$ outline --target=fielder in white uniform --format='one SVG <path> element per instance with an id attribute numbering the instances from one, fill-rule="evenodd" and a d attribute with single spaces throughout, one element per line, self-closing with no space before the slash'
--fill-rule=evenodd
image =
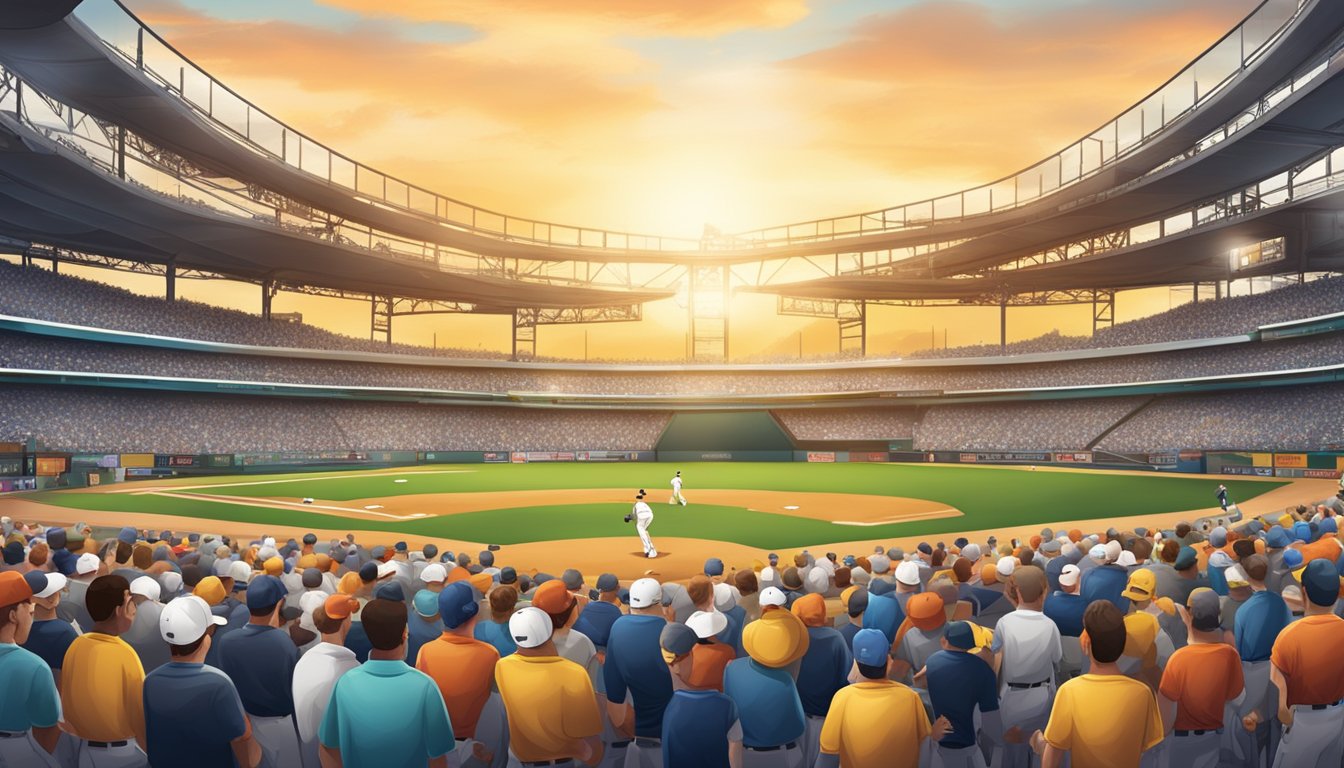
<path id="1" fill-rule="evenodd" d="M 688 502 L 682 495 L 682 480 L 680 471 L 677 471 L 674 477 L 671 481 L 671 485 L 673 490 L 669 504 L 686 506 Z"/>
<path id="2" fill-rule="evenodd" d="M 644 500 L 645 492 L 642 488 L 637 495 L 635 504 L 631 513 L 635 520 L 636 526 L 645 554 L 646 558 L 656 558 L 658 553 L 647 531 L 654 518 L 652 510 Z"/>

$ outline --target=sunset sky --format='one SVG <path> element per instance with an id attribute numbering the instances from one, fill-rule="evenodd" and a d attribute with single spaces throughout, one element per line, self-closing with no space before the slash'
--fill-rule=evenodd
<path id="1" fill-rule="evenodd" d="M 365 163 L 451 196 L 517 215 L 592 226 L 697 237 L 707 223 L 727 232 L 893 205 L 972 186 L 1024 168 L 1100 125 L 1159 85 L 1233 26 L 1257 4 L 1250 0 L 566 0 L 126 0 L 127 4 L 180 50 L 245 96 L 301 130 Z M 882 309 L 872 319 L 873 352 L 891 352 L 905 333 L 947 328 L 952 344 L 997 340 L 997 310 Z M 835 324 L 775 318 L 773 300 L 747 296 L 734 302 L 735 354 L 803 337 L 808 353 L 835 349 Z M 684 310 L 666 301 L 649 307 L 644 323 L 594 327 L 588 336 L 592 355 L 679 354 L 684 342 Z M 398 318 L 399 342 L 470 338 L 484 348 L 503 349 L 509 343 L 506 318 Z M 275 307 L 342 332 L 367 336 L 367 315 L 334 302 L 282 296 Z M 1057 327 L 1076 333 L 1090 328 L 1090 308 L 1014 311 L 1009 333 L 1019 339 Z M 257 311 L 256 288 L 205 283 L 183 286 L 184 294 Z M 542 354 L 582 355 L 583 330 L 547 327 L 541 331 Z M 1121 320 L 1167 306 L 1166 290 L 1120 299 Z M 161 290 L 153 282 L 116 278 L 136 290 Z"/>

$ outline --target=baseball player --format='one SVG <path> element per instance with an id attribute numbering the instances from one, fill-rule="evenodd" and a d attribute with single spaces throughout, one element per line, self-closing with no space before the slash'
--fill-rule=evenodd
<path id="1" fill-rule="evenodd" d="M 683 481 L 681 477 L 681 472 L 678 470 L 671 482 L 672 490 L 672 495 L 669 504 L 674 505 L 679 504 L 682 506 L 687 506 L 687 501 L 682 494 L 682 487 Z"/>
<path id="2" fill-rule="evenodd" d="M 644 500 L 646 494 L 644 489 L 640 489 L 636 496 L 636 500 L 631 513 L 635 520 L 636 526 L 645 554 L 646 558 L 656 558 L 658 553 L 647 531 L 654 518 L 652 510 Z"/>
<path id="3" fill-rule="evenodd" d="M 1216 496 L 1223 511 L 1227 511 L 1229 506 L 1228 495 L 1228 491 L 1225 485 L 1220 484 L 1216 492 Z"/>

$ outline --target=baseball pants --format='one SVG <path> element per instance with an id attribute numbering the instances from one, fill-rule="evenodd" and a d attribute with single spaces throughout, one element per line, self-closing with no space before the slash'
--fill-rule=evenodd
<path id="1" fill-rule="evenodd" d="M 1344 750 L 1344 705 L 1337 703 L 1318 710 L 1309 706 L 1297 705 L 1293 707 L 1293 725 L 1285 730 L 1274 759 L 1273 768 L 1339 768 Z"/>
<path id="2" fill-rule="evenodd" d="M 1269 765 L 1272 761 L 1271 743 L 1276 745 L 1281 726 L 1277 718 L 1278 689 L 1270 682 L 1270 660 L 1252 662 L 1243 661 L 1244 696 L 1240 705 L 1231 708 L 1225 725 L 1224 748 L 1224 763 L 1245 768 L 1260 768 L 1262 754 L 1270 755 L 1264 762 Z M 1240 720 L 1253 712 L 1259 713 L 1260 722 L 1254 732 L 1247 732 Z"/>
<path id="3" fill-rule="evenodd" d="M 933 750 L 932 768 L 986 768 L 986 762 L 983 753 L 978 744 L 967 747 L 959 748 L 950 748 L 939 745 Z"/>
<path id="4" fill-rule="evenodd" d="M 626 755 L 624 768 L 663 768 L 661 745 L 661 740 L 644 737 L 638 737 L 625 749 Z"/>
<path id="5" fill-rule="evenodd" d="M 748 748 L 744 749 L 743 756 L 743 768 L 805 768 L 803 751 L 799 742 L 791 742 L 792 746 L 785 746 L 765 751 Z"/>
<path id="6" fill-rule="evenodd" d="M 486 749 L 493 754 L 493 759 L 488 765 L 492 768 L 504 768 L 508 759 L 509 734 L 507 721 L 502 700 L 497 692 L 492 692 L 482 710 L 478 720 L 473 740 L 482 743 Z M 469 742 L 461 765 L 474 765 L 479 763 L 475 760 L 467 761 L 465 755 L 470 753 L 471 746 Z"/>
<path id="7" fill-rule="evenodd" d="M 30 730 L 22 732 L 0 732 L 0 766 L 34 766 L 34 768 L 60 768 L 60 762 L 37 743 Z"/>
<path id="8" fill-rule="evenodd" d="M 598 768 L 621 768 L 625 765 L 626 757 L 629 747 L 634 742 L 621 740 L 620 742 L 604 742 L 604 749 L 603 756 Z"/>
<path id="9" fill-rule="evenodd" d="M 804 761 L 803 765 L 809 768 L 816 762 L 819 752 L 819 743 L 821 731 L 825 720 L 824 716 L 807 715 L 806 720 L 802 746 Z"/>
<path id="10" fill-rule="evenodd" d="M 1054 698 L 1054 682 L 1048 682 L 1043 685 L 1033 688 L 1014 688 L 1006 685 L 1001 695 L 1000 714 L 1005 732 L 1015 726 L 1028 735 L 1046 726 Z M 992 764 L 997 768 L 1030 768 L 1034 755 L 1029 744 L 1024 742 L 1019 744 L 1003 744 L 995 746 Z"/>
<path id="11" fill-rule="evenodd" d="M 282 766 L 298 766 L 303 764 L 295 722 L 291 716 L 271 717 L 258 717 L 249 715 L 253 728 L 253 735 L 261 748 L 264 764 L 278 768 Z"/>
<path id="12" fill-rule="evenodd" d="M 688 503 L 680 491 L 674 491 L 670 499 L 669 504 L 679 504 L 685 507 Z"/>
<path id="13" fill-rule="evenodd" d="M 637 518 L 636 523 L 636 529 L 638 533 L 646 555 L 657 556 L 657 551 L 648 532 L 648 528 L 652 521 L 652 518 L 647 519 Z"/>
<path id="14" fill-rule="evenodd" d="M 1156 748 L 1162 750 L 1160 766 L 1164 768 L 1216 768 L 1220 763 L 1220 744 L 1224 732 L 1220 729 L 1197 735 L 1192 733 L 1183 736 L 1174 731 L 1170 733 L 1163 743 Z"/>
<path id="15" fill-rule="evenodd" d="M 127 745 L 108 747 L 93 747 L 86 741 L 81 742 L 78 755 L 78 768 L 149 768 L 147 756 L 138 746 L 133 739 Z"/>

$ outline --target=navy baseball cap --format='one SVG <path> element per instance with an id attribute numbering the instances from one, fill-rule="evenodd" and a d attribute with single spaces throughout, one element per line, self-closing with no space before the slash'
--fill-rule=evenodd
<path id="1" fill-rule="evenodd" d="M 467 581 L 459 581 L 447 584 L 438 596 L 438 610 L 445 628 L 454 629 L 460 626 L 475 616 L 479 609 L 472 587 Z"/>
<path id="2" fill-rule="evenodd" d="M 975 647 L 975 634 L 969 623 L 965 621 L 954 621 L 948 625 L 944 635 L 950 645 L 963 650 L 968 650 Z"/>
<path id="3" fill-rule="evenodd" d="M 676 658 L 691 653 L 698 641 L 696 632 L 683 624 L 675 623 L 668 623 L 662 630 L 660 634 L 660 645 L 665 654 L 669 654 Z"/>
<path id="4" fill-rule="evenodd" d="M 1287 531 L 1282 526 L 1276 525 L 1269 529 L 1266 539 L 1266 546 L 1270 548 L 1285 548 L 1289 545 L 1290 541 Z"/>
<path id="5" fill-rule="evenodd" d="M 954 545 L 959 549 L 965 548 L 969 544 L 969 540 L 965 537 L 959 537 L 954 540 Z"/>
<path id="6" fill-rule="evenodd" d="M 23 561 L 24 557 L 24 545 L 17 541 L 11 541 L 3 547 L 3 559 L 6 565 L 17 565 Z"/>
<path id="7" fill-rule="evenodd" d="M 378 577 L 378 563 L 371 561 L 363 564 L 358 571 L 361 581 L 368 583 L 376 581 Z"/>
<path id="8" fill-rule="evenodd" d="M 718 576 L 722 576 L 724 572 L 724 562 L 719 558 L 709 558 L 704 565 L 704 574 L 711 577 Z"/>
<path id="9" fill-rule="evenodd" d="M 619 587 L 619 581 L 615 574 L 608 573 L 604 573 L 597 578 L 596 587 L 597 591 L 602 592 L 616 591 Z"/>
<path id="10" fill-rule="evenodd" d="M 376 560 L 381 559 L 386 555 L 386 547 L 382 545 L 376 545 L 371 551 L 371 557 Z"/>
<path id="11" fill-rule="evenodd" d="M 383 599 L 398 602 L 405 602 L 405 594 L 400 584 L 395 581 L 390 581 L 376 588 L 374 597 L 377 599 Z"/>
<path id="12" fill-rule="evenodd" d="M 773 565 L 778 561 L 779 557 L 776 553 L 772 552 L 768 554 L 767 558 L 771 563 Z"/>
<path id="13" fill-rule="evenodd" d="M 405 552 L 408 550 L 408 546 L 407 542 L 403 541 L 397 541 L 394 546 L 395 551 L 400 552 Z"/>
<path id="14" fill-rule="evenodd" d="M 1340 588 L 1340 577 L 1334 564 L 1326 559 L 1318 559 L 1310 562 L 1302 572 L 1301 579 L 1304 592 L 1312 604 L 1319 606 L 1333 606 L 1338 599 Z"/>
<path id="15" fill-rule="evenodd" d="M 312 533 L 308 533 L 304 535 L 302 540 L 305 545 L 315 545 L 317 542 L 317 536 Z"/>
<path id="16" fill-rule="evenodd" d="M 516 570 L 510 566 L 506 566 L 500 570 L 499 579 L 499 584 L 508 585 L 516 584 L 518 577 Z"/>
<path id="17" fill-rule="evenodd" d="M 852 643 L 853 654 L 856 661 L 866 666 L 884 666 L 887 662 L 891 648 L 891 644 L 883 633 L 876 629 L 862 629 L 855 634 Z"/>
<path id="18" fill-rule="evenodd" d="M 246 590 L 247 595 L 246 600 L 249 611 L 268 610 L 273 608 L 287 595 L 287 590 L 281 581 L 274 576 L 260 575 L 251 579 Z"/>
<path id="19" fill-rule="evenodd" d="M 561 578 L 566 589 L 572 591 L 581 589 L 584 583 L 582 574 L 576 569 L 571 568 L 564 571 Z"/>
<path id="20" fill-rule="evenodd" d="M 23 577 L 34 595 L 38 595 L 47 589 L 48 583 L 48 578 L 44 572 L 35 570 L 25 573 Z"/>
<path id="21" fill-rule="evenodd" d="M 495 560 L 494 553 L 488 550 L 478 552 L 478 562 L 485 568 L 493 567 Z"/>
<path id="22" fill-rule="evenodd" d="M 1181 546 L 1173 566 L 1177 570 L 1185 570 L 1195 565 L 1197 561 L 1197 555 L 1194 549 L 1189 546 Z"/>

